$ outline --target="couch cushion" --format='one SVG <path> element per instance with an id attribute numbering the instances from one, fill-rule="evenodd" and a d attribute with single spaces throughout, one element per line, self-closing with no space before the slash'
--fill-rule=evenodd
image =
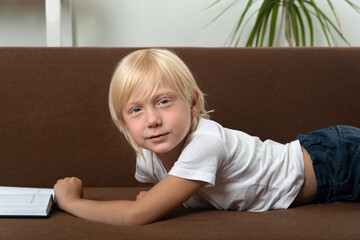
<path id="1" fill-rule="evenodd" d="M 25 239 L 29 240 L 48 239 L 104 239 L 108 240 L 115 239 L 202 239 L 206 240 L 213 239 L 328 239 L 358 239 L 360 235 L 360 204 L 336 202 L 328 205 L 312 204 L 293 208 L 286 210 L 280 210 L 257 213 L 193 209 L 188 209 L 181 207 L 177 209 L 165 219 L 148 225 L 136 227 L 121 227 L 92 222 L 80 219 L 58 210 L 52 213 L 49 219 L 0 219 L 0 239 Z M 100 200 L 111 200 L 122 199 L 133 200 L 138 192 L 148 188 L 85 188 L 85 197 Z"/>

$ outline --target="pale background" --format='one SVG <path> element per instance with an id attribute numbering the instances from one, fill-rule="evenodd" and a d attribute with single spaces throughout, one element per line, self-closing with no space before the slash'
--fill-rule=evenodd
<path id="1" fill-rule="evenodd" d="M 236 21 L 239 17 L 239 11 L 243 10 L 246 0 L 240 0 L 236 6 L 216 21 L 207 26 L 207 24 L 233 0 L 225 0 L 221 3 L 211 8 L 207 8 L 215 0 L 72 0 L 72 20 L 73 46 L 86 47 L 132 47 L 165 46 L 215 47 L 221 47 L 228 46 L 227 39 Z M 0 46 L 46 46 L 45 0 L 0 0 Z M 344 35 L 352 46 L 360 46 L 360 15 L 352 9 L 342 0 L 332 0 L 334 7 L 337 11 Z M 320 7 L 325 7 L 327 15 L 332 13 L 327 4 L 327 0 L 315 0 Z M 315 41 L 315 46 L 327 46 L 326 40 L 322 36 Z M 287 46 L 283 36 L 276 41 L 276 46 Z M 338 36 L 337 39 L 338 46 L 347 46 Z M 353 3 L 360 5 L 360 0 L 352 0 Z M 320 26 L 315 26 L 316 30 L 321 31 Z M 245 34 L 249 31 L 245 29 Z"/>

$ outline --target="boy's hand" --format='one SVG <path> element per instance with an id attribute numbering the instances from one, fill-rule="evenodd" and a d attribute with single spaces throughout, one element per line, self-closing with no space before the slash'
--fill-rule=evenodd
<path id="1" fill-rule="evenodd" d="M 67 177 L 69 178 L 59 179 L 57 182 L 54 186 L 55 195 L 57 204 L 60 208 L 64 209 L 65 206 L 73 200 L 80 199 L 83 197 L 83 185 L 81 180 L 75 177 Z"/>

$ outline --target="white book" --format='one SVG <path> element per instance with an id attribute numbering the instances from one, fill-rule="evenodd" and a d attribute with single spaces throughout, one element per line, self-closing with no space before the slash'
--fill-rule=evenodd
<path id="1" fill-rule="evenodd" d="M 48 217 L 53 209 L 55 204 L 54 197 L 54 190 L 46 188 L 33 188 L 11 187 L 0 187 L 0 217 Z"/>

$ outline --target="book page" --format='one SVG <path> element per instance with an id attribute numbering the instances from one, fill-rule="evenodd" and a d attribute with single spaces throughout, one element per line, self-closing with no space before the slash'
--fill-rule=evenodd
<path id="1" fill-rule="evenodd" d="M 25 216 L 29 215 L 34 216 L 40 216 L 47 215 L 51 209 L 52 201 L 52 194 L 0 194 L 0 215 L 5 215 L 12 216 L 21 215 Z"/>
<path id="2" fill-rule="evenodd" d="M 36 188 L 20 187 L 16 187 L 0 186 L 0 194 L 52 194 L 54 197 L 54 190 L 49 188 Z"/>

